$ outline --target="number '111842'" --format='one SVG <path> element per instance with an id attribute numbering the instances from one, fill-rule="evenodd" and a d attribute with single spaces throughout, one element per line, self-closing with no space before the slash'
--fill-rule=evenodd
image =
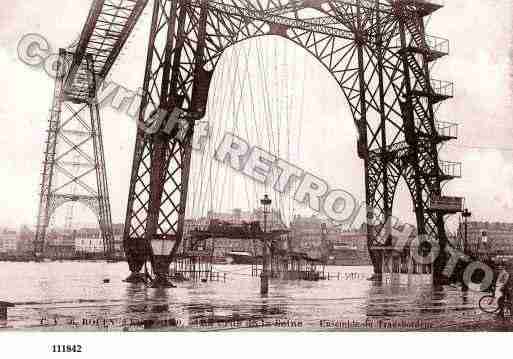
<path id="1" fill-rule="evenodd" d="M 82 346 L 80 345 L 52 345 L 51 348 L 52 348 L 52 352 L 56 353 L 75 352 L 77 353 L 82 352 Z"/>

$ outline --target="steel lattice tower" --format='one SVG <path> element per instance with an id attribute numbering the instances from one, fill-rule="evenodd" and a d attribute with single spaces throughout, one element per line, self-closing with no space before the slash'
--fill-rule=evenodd
<path id="1" fill-rule="evenodd" d="M 55 87 L 43 165 L 41 192 L 35 244 L 36 255 L 42 253 L 49 220 L 56 208 L 67 202 L 73 201 L 83 203 L 96 214 L 107 257 L 113 254 L 114 248 L 111 212 L 105 165 L 103 142 L 99 106 L 96 96 L 99 87 L 109 72 L 147 2 L 145 1 L 94 0 L 75 49 L 71 52 L 60 51 L 59 69 Z M 68 180 L 60 184 L 55 183 L 56 172 Z"/>
<path id="2" fill-rule="evenodd" d="M 432 197 L 442 195 L 442 182 L 461 176 L 461 164 L 442 161 L 437 157 L 440 143 L 457 137 L 457 125 L 436 120 L 434 106 L 453 96 L 453 83 L 431 79 L 430 64 L 449 53 L 448 41 L 425 33 L 425 18 L 441 8 L 437 0 L 231 0 L 154 0 L 139 121 L 149 125 L 151 114 L 160 113 L 173 114 L 178 109 L 186 114 L 181 118 L 188 125 L 184 136 L 178 136 L 178 128 L 165 132 L 176 119 L 169 115 L 157 131 L 146 132 L 140 126 L 136 138 L 124 233 L 124 246 L 130 269 L 135 280 L 147 260 L 151 262 L 158 283 L 165 284 L 169 266 L 182 240 L 188 189 L 192 139 L 195 121 L 204 116 L 212 75 L 224 50 L 246 39 L 269 35 L 286 38 L 313 56 L 334 78 L 347 102 L 358 130 L 357 153 L 364 162 L 366 198 L 368 217 L 367 235 L 369 248 L 386 247 L 390 239 L 378 236 L 392 215 L 393 202 L 399 178 L 404 178 L 411 194 L 416 216 L 418 233 L 428 235 L 437 240 L 442 250 L 448 245 L 443 217 L 447 212 L 432 209 L 429 202 Z M 79 89 L 81 69 L 87 68 L 89 58 L 93 60 L 92 75 L 99 84 L 106 76 L 148 0 L 94 0 L 68 74 L 64 92 Z M 376 274 L 381 272 L 380 260 L 375 252 L 370 252 Z M 435 276 L 440 276 L 444 258 L 440 257 L 439 263 L 435 263 Z M 43 194 L 42 205 L 48 202 Z"/>
<path id="3" fill-rule="evenodd" d="M 53 102 L 50 112 L 49 125 L 43 164 L 40 200 L 35 243 L 35 253 L 38 257 L 43 254 L 46 234 L 50 219 L 55 212 L 57 208 L 69 202 L 80 202 L 90 209 L 97 217 L 106 255 L 110 256 L 113 252 L 113 236 L 109 197 L 106 174 L 102 134 L 99 109 L 95 95 L 96 91 L 94 77 L 91 72 L 92 60 L 88 59 L 81 81 L 83 85 L 81 92 L 77 93 L 66 92 L 65 87 L 66 76 L 64 71 L 60 71 L 56 79 Z M 61 49 L 59 63 L 59 69 L 69 68 L 73 55 Z"/>

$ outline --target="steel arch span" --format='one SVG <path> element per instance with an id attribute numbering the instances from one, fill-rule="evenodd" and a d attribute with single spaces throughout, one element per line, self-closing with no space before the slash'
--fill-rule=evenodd
<path id="1" fill-rule="evenodd" d="M 144 123 L 148 114 L 160 109 L 171 113 L 178 108 L 188 113 L 189 130 L 184 138 L 161 131 L 150 135 L 138 128 L 135 146 L 124 234 L 124 245 L 130 269 L 134 274 L 139 272 L 146 261 L 151 261 L 158 282 L 165 282 L 169 266 L 182 239 L 191 159 L 191 142 L 195 121 L 204 116 L 212 74 L 224 50 L 237 43 L 253 37 L 269 35 L 282 36 L 309 52 L 333 75 L 346 99 L 358 130 L 357 151 L 365 166 L 366 201 L 370 223 L 367 227 L 368 243 L 375 272 L 381 273 L 379 253 L 371 248 L 388 245 L 391 239 L 377 236 L 391 215 L 395 189 L 400 177 L 404 177 L 412 196 L 419 234 L 427 234 L 438 240 L 443 249 L 448 243 L 444 228 L 443 212 L 430 210 L 429 201 L 431 195 L 441 195 L 441 182 L 459 176 L 459 164 L 441 161 L 438 157 L 438 145 L 455 137 L 447 134 L 454 125 L 435 120 L 434 105 L 453 96 L 451 83 L 431 79 L 430 64 L 448 53 L 448 40 L 426 35 L 424 27 L 424 18 L 442 7 L 434 1 L 414 0 L 280 1 L 238 0 L 224 1 L 190 0 L 185 1 L 154 0 L 153 11 L 139 120 Z M 441 263 L 435 266 L 435 274 L 441 274 Z"/>

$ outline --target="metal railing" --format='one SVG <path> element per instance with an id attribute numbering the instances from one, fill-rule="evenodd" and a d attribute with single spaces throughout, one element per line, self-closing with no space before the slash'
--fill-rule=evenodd
<path id="1" fill-rule="evenodd" d="M 431 51 L 434 51 L 439 52 L 445 54 L 449 54 L 450 49 L 449 40 L 447 39 L 436 36 L 426 34 L 425 36 L 425 40 L 426 44 Z"/>
<path id="2" fill-rule="evenodd" d="M 443 137 L 447 137 L 456 138 L 458 137 L 458 134 L 459 124 L 449 122 L 437 121 L 435 123 L 436 130 L 439 135 Z"/>
<path id="3" fill-rule="evenodd" d="M 435 5 L 444 6 L 445 4 L 445 0 L 398 0 L 396 1 L 401 1 L 407 3 L 415 4 Z"/>
<path id="4" fill-rule="evenodd" d="M 442 174 L 448 177 L 459 178 L 463 177 L 462 176 L 462 166 L 461 162 L 454 162 L 439 160 L 439 167 Z"/>
<path id="5" fill-rule="evenodd" d="M 431 79 L 431 86 L 433 93 L 437 95 L 449 97 L 453 97 L 454 95 L 454 86 L 453 82 L 435 79 Z"/>
<path id="6" fill-rule="evenodd" d="M 435 57 L 440 57 L 445 55 L 449 55 L 450 51 L 450 43 L 448 39 L 432 35 L 424 34 L 424 40 L 428 50 L 432 53 L 439 54 Z M 400 37 L 395 37 L 392 44 L 395 48 L 402 48 Z M 411 43 L 414 44 L 414 42 Z"/>

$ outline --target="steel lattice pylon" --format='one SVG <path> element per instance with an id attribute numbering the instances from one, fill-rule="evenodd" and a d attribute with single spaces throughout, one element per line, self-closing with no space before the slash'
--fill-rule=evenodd
<path id="1" fill-rule="evenodd" d="M 43 254 L 46 234 L 50 219 L 58 207 L 69 202 L 80 202 L 89 208 L 97 217 L 106 255 L 111 255 L 114 249 L 111 214 L 110 209 L 99 108 L 95 95 L 95 82 L 92 70 L 86 72 L 87 76 L 82 78 L 83 82 L 88 84 L 89 94 L 88 98 L 79 100 L 71 97 L 66 93 L 64 85 L 67 75 L 65 71 L 66 65 L 71 63 L 73 54 L 61 50 L 59 61 L 60 73 L 56 79 L 53 101 L 50 113 L 48 133 L 44 156 L 40 200 L 35 241 L 35 255 L 39 257 Z M 92 69 L 92 59 L 87 60 L 87 68 Z"/>
<path id="2" fill-rule="evenodd" d="M 93 0 L 78 43 L 72 52 L 60 51 L 59 68 L 59 75 L 56 80 L 43 165 L 40 200 L 35 241 L 35 255 L 42 253 L 49 221 L 56 208 L 70 201 L 81 202 L 91 209 L 97 216 L 106 254 L 110 256 L 114 249 L 111 213 L 105 166 L 99 107 L 96 97 L 98 87 L 106 77 L 145 7 L 147 0 Z M 56 184 L 55 173 L 61 174 L 66 180 L 61 184 Z M 77 193 L 76 187 L 82 191 Z"/>
<path id="3" fill-rule="evenodd" d="M 439 102 L 452 97 L 452 83 L 430 79 L 429 63 L 449 53 L 447 40 L 426 35 L 424 28 L 424 17 L 443 7 L 434 1 L 415 0 L 279 1 L 240 0 L 222 1 L 192 0 L 185 1 L 155 0 L 139 121 L 146 122 L 149 114 L 160 109 L 172 113 L 177 107 L 188 113 L 189 130 L 185 137 L 159 132 L 150 135 L 139 129 L 136 140 L 125 225 L 124 246 L 131 272 L 138 273 L 146 261 L 150 260 L 158 279 L 165 279 L 170 263 L 182 239 L 191 155 L 191 141 L 195 120 L 204 116 L 211 77 L 220 57 L 227 48 L 249 38 L 267 35 L 281 36 L 301 47 L 316 58 L 332 75 L 339 85 L 349 105 L 359 132 L 357 150 L 365 165 L 366 202 L 373 225 L 368 226 L 368 248 L 386 244 L 378 241 L 378 234 L 392 214 L 393 199 L 399 179 L 403 176 L 412 195 L 419 233 L 431 235 L 438 240 L 442 249 L 447 245 L 442 212 L 430 211 L 428 203 L 431 195 L 441 195 L 441 183 L 459 175 L 459 164 L 439 161 L 437 145 L 454 137 L 448 134 L 455 125 L 436 121 L 433 107 Z M 378 257 L 371 251 L 375 272 L 381 272 Z M 306 13 L 304 9 L 315 10 L 316 16 Z"/>

